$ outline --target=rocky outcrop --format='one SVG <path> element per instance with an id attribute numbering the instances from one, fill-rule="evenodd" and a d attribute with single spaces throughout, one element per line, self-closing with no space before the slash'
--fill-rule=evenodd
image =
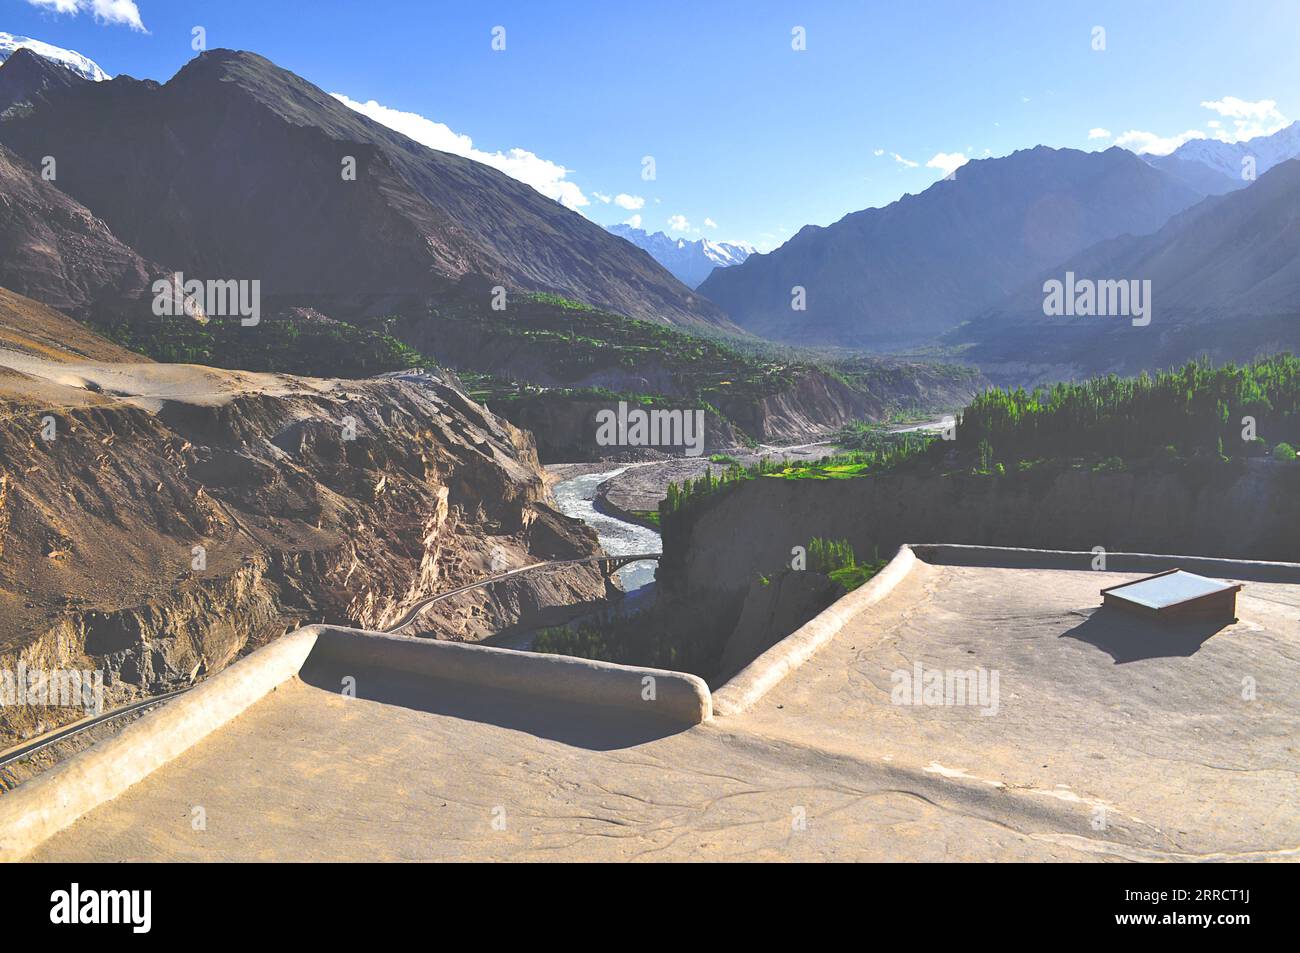
<path id="1" fill-rule="evenodd" d="M 225 666 L 242 653 L 306 622 L 324 622 L 382 629 L 426 596 L 524 564 L 599 553 L 593 531 L 552 509 L 531 438 L 446 385 L 393 380 L 329 381 L 156 364 L 54 362 L 0 349 L 0 515 L 0 667 L 103 671 L 110 704 L 182 686 Z M 419 619 L 416 633 L 472 641 L 551 606 L 590 605 L 606 596 L 606 582 L 595 567 L 569 567 L 556 572 L 533 574 L 437 604 Z M 80 715 L 80 710 L 17 707 L 0 710 L 0 739 L 29 735 Z"/>

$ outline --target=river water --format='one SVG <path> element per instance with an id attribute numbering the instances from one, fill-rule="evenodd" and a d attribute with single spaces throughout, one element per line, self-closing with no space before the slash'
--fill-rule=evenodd
<path id="1" fill-rule="evenodd" d="M 606 553 L 614 556 L 639 553 L 657 553 L 662 551 L 662 542 L 659 533 L 652 529 L 624 521 L 597 511 L 594 506 L 594 497 L 599 484 L 624 472 L 627 466 L 607 471 L 582 475 L 555 484 L 552 489 L 559 510 L 567 516 L 581 519 L 595 530 Z M 656 565 L 654 561 L 640 561 L 619 569 L 617 575 L 622 586 L 629 593 L 653 582 Z"/>

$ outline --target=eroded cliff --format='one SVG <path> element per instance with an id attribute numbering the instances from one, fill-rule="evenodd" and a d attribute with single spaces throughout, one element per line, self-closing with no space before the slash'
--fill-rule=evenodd
<path id="1" fill-rule="evenodd" d="M 227 665 L 242 653 L 299 625 L 319 621 L 382 629 L 423 597 L 524 564 L 599 553 L 593 531 L 551 509 L 531 437 L 435 379 L 339 381 L 125 361 L 129 352 L 96 361 L 48 347 L 39 350 L 7 336 L 0 353 L 0 669 L 104 671 L 108 708 L 130 698 L 177 688 Z M 591 603 L 607 595 L 600 571 L 586 567 L 534 574 L 438 604 L 420 619 L 417 631 L 443 638 L 476 639 L 554 606 Z M 0 709 L 0 741 L 38 733 L 81 715 L 81 711 L 15 706 Z"/>

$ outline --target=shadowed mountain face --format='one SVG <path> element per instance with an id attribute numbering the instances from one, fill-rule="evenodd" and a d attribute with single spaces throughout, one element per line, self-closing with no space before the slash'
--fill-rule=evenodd
<path id="1" fill-rule="evenodd" d="M 77 202 L 42 179 L 37 170 L 0 145 L 0 285 L 69 313 L 94 311 L 102 307 L 113 307 L 127 298 L 143 299 L 153 276 L 162 272 L 116 238 L 106 224 Z"/>
<path id="2" fill-rule="evenodd" d="M 1176 217 L 1154 235 L 1106 241 L 1072 257 L 1027 284 L 1017 294 L 948 336 L 951 343 L 973 345 L 963 354 L 997 379 L 1083 376 L 1111 371 L 1126 373 L 1173 365 L 1204 354 L 1216 360 L 1242 360 L 1264 353 L 1300 349 L 1300 159 L 1275 166 L 1250 187 L 1207 199 Z M 1052 278 L 1063 281 L 1068 270 L 1078 279 L 1151 281 L 1151 321 L 1147 326 L 1135 326 L 1128 317 L 1046 317 L 1042 282 Z"/>
<path id="3" fill-rule="evenodd" d="M 261 279 L 263 294 L 329 299 L 340 317 L 409 296 L 439 293 L 465 274 L 477 274 L 511 289 L 557 292 L 628 315 L 684 325 L 727 325 L 716 306 L 693 295 L 648 255 L 520 182 L 482 164 L 426 148 L 348 108 L 308 82 L 254 54 L 214 50 L 197 57 L 165 85 L 126 78 L 47 93 L 37 107 L 0 122 L 0 139 L 31 162 L 52 154 L 59 162 L 59 187 L 85 203 L 135 249 L 199 279 Z"/>
<path id="4" fill-rule="evenodd" d="M 84 84 L 90 81 L 68 69 L 43 58 L 24 48 L 19 48 L 0 64 L 0 113 L 17 104 L 30 104 L 41 94 L 52 89 L 62 89 Z"/>
<path id="5" fill-rule="evenodd" d="M 852 213 L 829 227 L 808 226 L 774 253 L 750 256 L 743 264 L 714 272 L 699 288 L 745 329 L 776 340 L 872 347 L 908 344 L 941 334 L 1008 295 L 1038 272 L 1098 241 L 1126 233 L 1150 233 L 1201 196 L 1148 165 L 1130 152 L 1114 148 L 1098 154 L 1038 147 L 1003 158 L 973 161 L 919 195 L 906 197 L 886 207 Z M 806 289 L 806 311 L 791 308 L 795 287 Z"/>

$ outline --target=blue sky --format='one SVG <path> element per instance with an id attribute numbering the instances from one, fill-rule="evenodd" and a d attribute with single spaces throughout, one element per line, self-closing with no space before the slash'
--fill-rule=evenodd
<path id="1" fill-rule="evenodd" d="M 109 72 L 166 80 L 191 56 L 192 27 L 205 27 L 208 46 L 254 50 L 371 112 L 421 139 L 492 162 L 605 225 L 638 216 L 641 227 L 690 238 L 742 239 L 770 249 L 807 223 L 828 224 L 849 212 L 922 191 L 960 159 L 1001 155 L 1036 144 L 1093 149 L 1120 144 L 1168 150 L 1185 134 L 1232 137 L 1271 129 L 1300 116 L 1300 3 L 1295 0 L 1011 0 L 1007 2 L 738 2 L 447 2 L 443 0 L 207 0 L 0 0 L 0 29 L 83 52 Z M 793 28 L 805 29 L 806 50 L 792 50 Z M 496 26 L 505 27 L 505 50 L 491 49 Z M 655 179 L 643 178 L 644 156 L 654 156 Z M 1105 50 L 1093 49 L 1095 27 L 1105 28 Z"/>

